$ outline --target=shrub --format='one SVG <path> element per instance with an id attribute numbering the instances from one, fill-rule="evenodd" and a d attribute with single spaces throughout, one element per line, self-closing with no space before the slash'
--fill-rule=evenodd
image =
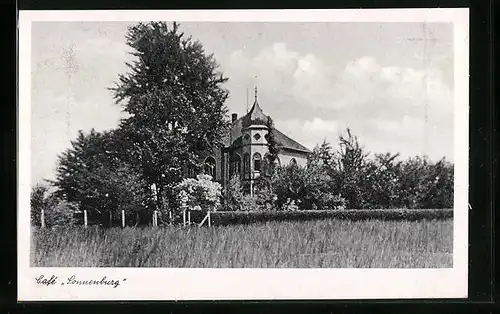
<path id="1" fill-rule="evenodd" d="M 212 181 L 212 177 L 208 175 L 198 175 L 196 179 L 190 178 L 182 180 L 174 189 L 177 194 L 178 209 L 182 211 L 188 209 L 192 210 L 209 211 L 207 210 L 215 211 L 220 207 L 221 189 L 222 189 L 220 184 Z"/>
<path id="2" fill-rule="evenodd" d="M 273 182 L 273 189 L 277 199 L 276 203 L 279 209 L 285 209 L 289 207 L 292 201 L 299 209 L 306 210 L 320 210 L 341 209 L 345 208 L 345 200 L 331 189 L 331 178 L 322 166 L 314 165 L 310 165 L 307 167 L 302 167 L 295 165 L 289 165 L 287 166 L 278 168 L 277 174 Z"/>
<path id="3" fill-rule="evenodd" d="M 34 226 L 41 226 L 41 211 L 44 210 L 44 222 L 46 227 L 65 226 L 76 224 L 78 222 L 78 218 L 76 218 L 76 214 L 79 210 L 77 204 L 69 202 L 63 199 L 57 198 L 54 194 L 49 192 L 48 187 L 39 184 L 32 188 L 30 200 L 31 202 L 31 224 Z"/>
<path id="4" fill-rule="evenodd" d="M 47 212 L 46 217 L 46 223 L 48 227 L 59 226 L 67 226 L 74 225 L 79 223 L 79 219 L 75 215 L 80 212 L 77 204 L 69 202 L 65 200 L 56 200 Z"/>

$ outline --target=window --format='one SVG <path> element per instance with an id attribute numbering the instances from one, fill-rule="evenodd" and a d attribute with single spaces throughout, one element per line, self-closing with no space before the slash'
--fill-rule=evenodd
<path id="1" fill-rule="evenodd" d="M 257 132 L 254 136 L 254 138 L 257 142 L 261 137 L 259 133 L 258 133 Z"/>
<path id="2" fill-rule="evenodd" d="M 247 141 L 251 140 L 250 139 L 250 135 L 247 133 L 246 135 L 245 133 L 244 139 Z"/>
<path id="3" fill-rule="evenodd" d="M 254 166 L 254 171 L 260 171 L 261 169 L 261 159 L 262 159 L 260 154 L 259 153 L 255 153 L 253 156 Z"/>
<path id="4" fill-rule="evenodd" d="M 208 157 L 205 159 L 204 168 L 204 173 L 209 175 L 214 179 L 215 179 L 216 171 L 216 163 L 214 158 L 212 157 Z"/>
<path id="5" fill-rule="evenodd" d="M 247 152 L 244 156 L 244 171 L 245 173 L 249 173 L 250 171 L 250 156 Z"/>
<path id="6" fill-rule="evenodd" d="M 297 166 L 297 162 L 295 158 L 292 158 L 289 163 L 290 165 Z"/>
<path id="7" fill-rule="evenodd" d="M 187 170 L 187 174 L 188 178 L 194 178 L 196 175 L 195 167 L 191 165 L 189 165 Z"/>
<path id="8" fill-rule="evenodd" d="M 231 161 L 231 165 L 230 172 L 231 175 L 237 174 L 238 176 L 241 172 L 241 158 L 239 154 L 235 154 L 237 155 L 234 155 Z"/>

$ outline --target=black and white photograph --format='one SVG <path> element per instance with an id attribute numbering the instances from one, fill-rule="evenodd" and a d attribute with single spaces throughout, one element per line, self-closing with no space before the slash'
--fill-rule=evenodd
<path id="1" fill-rule="evenodd" d="M 442 10 L 394 11 L 385 22 L 382 10 L 338 12 L 326 9 L 315 21 L 313 12 L 217 12 L 173 12 L 163 15 L 111 15 L 73 12 L 75 17 L 28 12 L 20 31 L 20 175 L 19 264 L 29 270 L 30 276 L 20 275 L 20 292 L 28 298 L 90 298 L 112 293 L 115 300 L 120 290 L 129 298 L 162 298 L 162 294 L 140 285 L 164 277 L 166 282 L 188 277 L 174 292 L 168 282 L 164 298 L 313 298 L 323 284 L 321 298 L 390 297 L 392 288 L 395 297 L 459 297 L 467 292 L 467 210 L 468 10 Z M 401 283 L 409 277 L 421 280 L 421 286 L 411 282 Z M 251 287 L 260 281 L 269 284 L 267 289 Z M 362 294 L 370 287 L 379 287 L 371 296 Z M 247 287 L 236 293 L 238 283 Z"/>

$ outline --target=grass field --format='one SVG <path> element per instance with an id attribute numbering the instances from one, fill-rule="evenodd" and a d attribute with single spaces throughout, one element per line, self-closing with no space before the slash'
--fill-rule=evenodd
<path id="1" fill-rule="evenodd" d="M 193 267 L 210 268 L 249 267 L 260 268 L 273 267 L 378 268 L 415 268 L 452 267 L 452 253 L 453 233 L 452 220 L 412 221 L 379 221 L 320 220 L 303 222 L 272 222 L 247 225 L 225 226 L 208 228 L 204 227 L 194 227 L 181 229 L 177 227 L 108 229 L 74 227 L 62 229 L 32 229 L 31 266 L 46 267 Z"/>

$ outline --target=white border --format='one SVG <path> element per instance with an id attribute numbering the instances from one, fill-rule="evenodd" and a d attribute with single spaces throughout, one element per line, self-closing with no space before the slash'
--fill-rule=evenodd
<path id="1" fill-rule="evenodd" d="M 129 11 L 19 11 L 19 118 L 18 215 L 18 301 L 69 300 L 172 300 L 315 299 L 360 299 L 467 298 L 468 240 L 468 155 L 469 9 L 353 9 L 349 10 L 295 10 Z M 146 21 L 151 20 L 202 21 L 260 21 L 291 21 L 372 22 L 449 22 L 454 24 L 454 95 L 455 103 L 454 130 L 455 194 L 453 268 L 443 269 L 188 269 L 128 268 L 31 268 L 29 264 L 30 253 L 30 216 L 29 212 L 30 176 L 30 138 L 31 30 L 31 21 Z M 57 285 L 48 287 L 35 284 L 34 278 L 41 274 L 55 275 L 63 279 L 73 274 L 78 277 L 99 279 L 105 276 L 118 279 L 127 278 L 118 288 Z"/>

